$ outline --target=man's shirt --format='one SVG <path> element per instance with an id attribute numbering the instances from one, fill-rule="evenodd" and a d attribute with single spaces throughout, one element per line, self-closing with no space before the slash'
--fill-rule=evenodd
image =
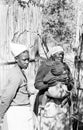
<path id="1" fill-rule="evenodd" d="M 11 69 L 8 75 L 8 78 L 7 83 L 5 87 L 5 89 L 1 97 L 0 110 L 0 117 L 4 116 L 5 113 L 9 107 L 10 106 L 19 106 L 28 105 L 30 104 L 28 95 L 27 80 L 25 76 L 19 67 L 17 65 Z"/>

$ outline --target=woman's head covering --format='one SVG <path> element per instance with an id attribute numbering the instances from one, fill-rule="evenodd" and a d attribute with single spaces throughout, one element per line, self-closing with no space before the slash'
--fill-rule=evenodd
<path id="1" fill-rule="evenodd" d="M 60 52 L 64 52 L 63 48 L 60 46 L 56 46 L 51 48 L 50 49 L 48 53 L 48 57 L 50 57 L 50 56 Z"/>

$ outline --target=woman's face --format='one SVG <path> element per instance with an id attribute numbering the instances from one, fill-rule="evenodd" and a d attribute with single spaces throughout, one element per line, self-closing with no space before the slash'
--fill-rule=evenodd
<path id="1" fill-rule="evenodd" d="M 57 57 L 60 61 L 63 61 L 64 55 L 64 53 L 62 52 L 61 52 L 54 54 L 53 57 L 55 57 L 55 61 Z"/>
<path id="2" fill-rule="evenodd" d="M 27 51 L 25 51 L 19 55 L 16 59 L 18 66 L 22 69 L 27 69 L 29 62 L 29 52 Z"/>

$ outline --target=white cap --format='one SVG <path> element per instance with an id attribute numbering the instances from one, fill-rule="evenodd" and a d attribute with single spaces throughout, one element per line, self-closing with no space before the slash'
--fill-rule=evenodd
<path id="1" fill-rule="evenodd" d="M 12 43 L 14 42 L 10 43 L 10 47 L 11 53 L 12 53 L 14 57 L 18 56 L 18 55 L 27 50 L 28 50 L 26 46 L 18 43 Z"/>
<path id="2" fill-rule="evenodd" d="M 48 57 L 50 57 L 50 56 L 60 52 L 64 52 L 63 48 L 60 46 L 57 46 L 50 48 L 48 53 Z"/>

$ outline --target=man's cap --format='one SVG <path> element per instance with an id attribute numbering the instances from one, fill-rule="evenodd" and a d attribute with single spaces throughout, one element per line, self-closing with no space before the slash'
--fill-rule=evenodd
<path id="1" fill-rule="evenodd" d="M 51 48 L 50 48 L 48 53 L 48 57 L 51 57 L 49 56 L 53 55 L 57 53 L 64 52 L 63 48 L 60 46 L 56 46 Z"/>
<path id="2" fill-rule="evenodd" d="M 18 43 L 12 43 L 14 42 L 10 43 L 10 47 L 11 53 L 12 53 L 14 57 L 18 56 L 18 55 L 27 50 L 28 50 L 26 46 Z"/>

